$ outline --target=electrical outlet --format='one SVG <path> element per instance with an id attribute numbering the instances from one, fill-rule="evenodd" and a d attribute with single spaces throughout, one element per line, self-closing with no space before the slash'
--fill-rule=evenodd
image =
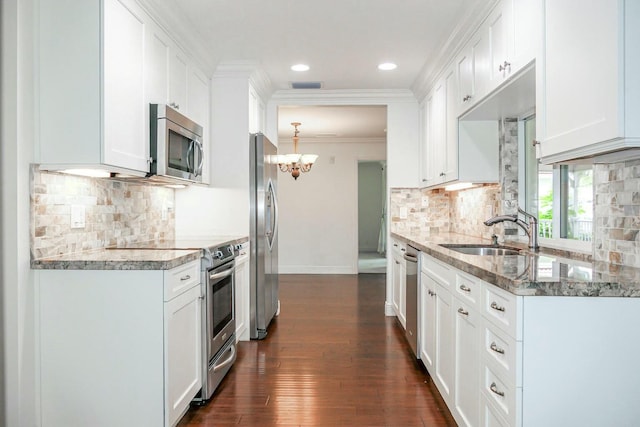
<path id="1" fill-rule="evenodd" d="M 86 222 L 86 213 L 84 205 L 71 205 L 70 225 L 72 229 L 79 228 L 85 228 Z"/>

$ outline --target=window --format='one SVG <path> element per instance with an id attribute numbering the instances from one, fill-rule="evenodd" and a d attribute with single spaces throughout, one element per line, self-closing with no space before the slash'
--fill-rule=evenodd
<path id="1" fill-rule="evenodd" d="M 565 239 L 577 241 L 591 242 L 593 238 L 593 170 L 592 165 L 541 165 L 536 158 L 536 150 L 533 144 L 535 137 L 535 117 L 531 117 L 524 120 L 521 124 L 520 129 L 523 136 L 521 140 L 524 150 L 524 162 L 519 163 L 524 167 L 524 172 L 521 176 L 523 183 L 520 187 L 522 204 L 524 202 L 525 210 L 537 216 L 539 220 L 539 237 L 553 239 Z"/>

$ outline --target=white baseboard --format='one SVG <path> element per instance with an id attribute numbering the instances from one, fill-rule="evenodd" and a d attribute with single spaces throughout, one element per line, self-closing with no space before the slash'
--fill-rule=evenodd
<path id="1" fill-rule="evenodd" d="M 396 316 L 395 310 L 394 309 L 392 303 L 386 302 L 385 303 L 385 316 Z"/>

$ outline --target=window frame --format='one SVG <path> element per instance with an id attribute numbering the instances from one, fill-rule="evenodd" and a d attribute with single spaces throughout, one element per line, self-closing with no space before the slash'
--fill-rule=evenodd
<path id="1" fill-rule="evenodd" d="M 526 171 L 527 163 L 526 148 L 525 122 L 535 117 L 535 111 L 531 110 L 518 117 L 518 206 L 527 207 L 528 203 L 527 190 L 527 176 Z M 584 241 L 573 239 L 557 237 L 560 233 L 560 215 L 554 215 L 552 226 L 554 237 L 550 238 L 538 237 L 539 245 L 555 249 L 566 250 L 583 253 L 593 253 L 595 238 L 595 223 L 593 230 L 593 236 L 591 241 Z M 559 165 L 553 165 L 553 212 L 561 212 L 561 199 L 555 195 L 561 194 L 561 174 Z M 518 237 L 519 241 L 528 242 L 525 232 L 519 229 Z"/>

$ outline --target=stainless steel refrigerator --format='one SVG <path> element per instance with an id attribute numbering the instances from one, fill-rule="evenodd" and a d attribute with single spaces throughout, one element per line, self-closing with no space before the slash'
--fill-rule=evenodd
<path id="1" fill-rule="evenodd" d="M 262 133 L 250 134 L 250 196 L 251 200 L 250 213 L 251 218 L 250 239 L 250 339 L 262 339 L 266 337 L 268 326 L 277 312 L 279 304 L 278 259 L 278 238 L 277 165 L 277 149 Z"/>

